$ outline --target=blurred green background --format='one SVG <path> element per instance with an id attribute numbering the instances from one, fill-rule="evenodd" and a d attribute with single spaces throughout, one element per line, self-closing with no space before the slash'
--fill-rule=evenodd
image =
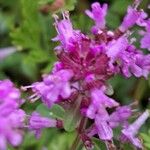
<path id="1" fill-rule="evenodd" d="M 90 34 L 90 28 L 92 25 L 92 21 L 84 14 L 84 10 L 89 8 L 91 3 L 96 2 L 93 0 L 0 0 L 0 79 L 10 78 L 19 87 L 22 85 L 29 85 L 34 82 L 41 79 L 41 74 L 50 72 L 53 64 L 56 59 L 53 49 L 57 45 L 50 40 L 57 35 L 53 25 L 54 21 L 52 17 L 52 13 L 58 13 L 59 16 L 62 10 L 70 10 L 71 19 L 73 23 L 75 28 L 79 28 L 83 33 Z M 135 101 L 139 101 L 139 109 L 143 110 L 148 107 L 148 99 L 150 96 L 150 79 L 146 80 L 142 78 L 140 79 L 133 78 L 127 79 L 122 78 L 121 76 L 117 76 L 109 81 L 112 85 L 114 89 L 114 93 L 113 97 L 118 100 L 123 104 L 128 104 Z M 67 133 L 63 130 L 49 129 L 45 129 L 42 134 L 41 138 L 37 140 L 35 139 L 33 134 L 26 131 L 25 139 L 22 145 L 17 148 L 9 147 L 10 150 L 14 149 L 23 150 L 68 150 L 73 141 L 75 137 L 75 133 L 73 132 Z M 132 3 L 133 0 L 100 0 L 97 2 L 104 3 L 109 3 L 109 11 L 107 17 L 107 26 L 112 30 L 118 27 L 123 17 L 126 12 L 127 6 Z M 145 149 L 150 149 L 150 133 L 146 132 L 150 129 L 150 121 L 148 120 L 145 126 L 142 128 L 140 136 L 142 138 L 145 145 Z M 40 102 L 36 102 L 35 104 L 26 103 L 22 106 L 27 112 L 31 112 L 39 107 Z M 143 0 L 141 7 L 145 10 L 150 14 L 150 10 L 147 9 L 148 4 L 150 3 L 149 0 Z M 94 140 L 96 144 L 95 150 L 105 149 L 101 142 L 95 139 Z M 123 149 L 134 149 L 132 148 L 126 147 Z M 78 148 L 81 150 L 82 149 L 82 145 Z M 137 28 L 133 29 L 137 31 Z"/>

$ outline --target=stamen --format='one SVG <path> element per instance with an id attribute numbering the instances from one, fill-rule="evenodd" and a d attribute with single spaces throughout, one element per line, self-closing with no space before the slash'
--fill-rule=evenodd
<path id="1" fill-rule="evenodd" d="M 143 0 L 134 0 L 133 6 L 136 10 L 140 4 L 142 1 Z"/>
<path id="2" fill-rule="evenodd" d="M 38 100 L 41 96 L 40 97 L 37 93 L 32 95 L 27 99 L 29 99 L 31 103 L 33 103 Z"/>
<path id="3" fill-rule="evenodd" d="M 30 96 L 29 99 L 31 99 L 38 96 L 37 94 L 34 94 Z"/>
<path id="4" fill-rule="evenodd" d="M 63 13 L 62 11 L 63 18 L 69 20 L 70 20 L 69 15 L 69 11 L 64 11 Z"/>
<path id="5" fill-rule="evenodd" d="M 41 97 L 39 96 L 36 97 L 30 100 L 31 103 L 33 103 L 39 99 Z"/>
<path id="6" fill-rule="evenodd" d="M 54 19 L 57 24 L 58 22 L 59 17 L 55 14 L 52 15 L 52 16 Z"/>
<path id="7" fill-rule="evenodd" d="M 27 86 L 21 86 L 21 90 L 23 91 L 27 91 L 29 88 L 33 88 L 33 86 L 31 85 Z"/>

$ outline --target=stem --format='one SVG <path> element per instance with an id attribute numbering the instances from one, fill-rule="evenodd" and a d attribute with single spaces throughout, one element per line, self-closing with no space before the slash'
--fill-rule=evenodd
<path id="1" fill-rule="evenodd" d="M 76 150 L 80 142 L 80 134 L 82 133 L 86 126 L 87 121 L 88 120 L 84 117 L 83 116 L 80 122 L 77 135 L 70 149 L 71 150 Z"/>
<path id="2" fill-rule="evenodd" d="M 80 135 L 78 133 L 70 149 L 71 150 L 76 150 L 80 142 Z"/>

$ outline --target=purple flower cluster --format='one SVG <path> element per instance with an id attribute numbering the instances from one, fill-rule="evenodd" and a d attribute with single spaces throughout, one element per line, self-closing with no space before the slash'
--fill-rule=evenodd
<path id="1" fill-rule="evenodd" d="M 80 112 L 81 115 L 93 121 L 93 127 L 83 133 L 90 138 L 96 134 L 97 134 L 102 141 L 112 141 L 114 136 L 113 133 L 113 129 L 119 126 L 122 126 L 120 138 L 122 142 L 130 142 L 137 147 L 141 149 L 142 145 L 136 135 L 139 129 L 149 116 L 149 112 L 145 111 L 137 120 L 131 124 L 127 121 L 133 114 L 131 106 L 120 106 L 119 102 L 113 99 L 108 96 L 108 89 L 109 87 L 107 81 L 117 74 L 119 74 L 126 78 L 133 76 L 138 77 L 143 77 L 147 78 L 150 72 L 150 54 L 144 54 L 139 48 L 145 48 L 150 50 L 150 20 L 147 15 L 143 10 L 138 10 L 137 6 L 139 1 L 132 6 L 129 6 L 127 13 L 124 18 L 123 21 L 116 31 L 107 30 L 105 18 L 107 14 L 107 3 L 102 6 L 98 3 L 92 4 L 92 10 L 86 10 L 86 14 L 96 23 L 91 29 L 93 36 L 84 35 L 80 30 L 74 30 L 67 11 L 63 13 L 63 18 L 61 21 L 55 14 L 55 26 L 58 33 L 57 37 L 54 38 L 53 41 L 60 41 L 60 45 L 54 49 L 57 56 L 58 60 L 54 65 L 52 73 L 43 77 L 43 81 L 34 83 L 30 86 L 35 94 L 33 94 L 30 98 L 32 102 L 40 98 L 47 107 L 51 107 L 54 103 L 61 104 L 70 101 L 73 103 L 77 100 L 81 99 Z M 31 129 L 39 132 L 43 127 L 52 127 L 56 126 L 55 120 L 51 120 L 44 118 L 40 118 L 39 114 L 33 114 L 30 121 Z M 131 38 L 132 34 L 130 30 L 135 25 L 141 27 L 143 31 L 140 35 L 142 36 L 140 41 L 141 47 L 137 48 L 134 44 L 135 39 Z"/>
<path id="2" fill-rule="evenodd" d="M 24 126 L 25 112 L 21 109 L 19 109 L 19 107 L 22 103 L 23 101 L 20 97 L 20 93 L 18 89 L 14 87 L 13 83 L 12 82 L 8 80 L 3 80 L 5 81 L 0 81 L 0 150 L 6 150 L 7 148 L 7 143 L 8 143 L 14 146 L 18 146 L 21 143 L 23 134 L 21 130 Z"/>

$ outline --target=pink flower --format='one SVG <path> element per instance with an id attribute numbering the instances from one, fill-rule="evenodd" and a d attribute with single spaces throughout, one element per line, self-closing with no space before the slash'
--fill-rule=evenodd
<path id="1" fill-rule="evenodd" d="M 109 126 L 108 122 L 102 119 L 104 117 L 102 116 L 97 116 L 95 119 L 95 123 L 97 130 L 98 135 L 101 140 L 112 140 L 113 136 L 113 131 L 111 127 Z"/>
<path id="2" fill-rule="evenodd" d="M 33 112 L 29 119 L 29 129 L 34 131 L 37 138 L 39 138 L 40 134 L 41 134 L 41 130 L 45 128 L 54 127 L 56 127 L 57 123 L 55 119 L 51 119 L 46 117 L 42 117 L 39 113 L 35 112 Z"/>
<path id="3" fill-rule="evenodd" d="M 138 119 L 126 128 L 122 130 L 121 140 L 125 142 L 130 142 L 138 148 L 142 148 L 142 145 L 140 141 L 136 136 L 136 135 L 138 132 L 140 128 L 148 118 L 149 117 L 149 113 L 147 109 Z"/>
<path id="4" fill-rule="evenodd" d="M 63 15 L 63 20 L 62 20 L 58 22 L 57 17 L 58 19 L 58 16 L 54 16 L 56 19 L 56 24 L 55 22 L 56 29 L 58 34 L 57 37 L 56 37 L 51 40 L 56 41 L 60 41 L 62 45 L 62 46 L 65 50 L 66 51 L 74 49 L 74 47 L 77 41 L 80 36 L 80 32 L 79 31 L 75 31 L 72 26 L 72 24 L 69 18 L 69 14 L 66 12 L 64 12 Z M 60 47 L 55 48 L 59 50 L 62 48 Z"/>
<path id="5" fill-rule="evenodd" d="M 104 4 L 102 7 L 98 2 L 94 2 L 96 3 L 93 3 L 91 7 L 92 7 L 92 11 L 86 10 L 85 12 L 93 21 L 94 19 L 95 25 L 92 29 L 92 32 L 95 34 L 97 34 L 99 30 L 104 29 L 105 27 L 105 17 L 107 13 L 107 8 L 108 8 L 107 4 Z"/>
<path id="6" fill-rule="evenodd" d="M 118 57 L 120 53 L 123 53 L 127 48 L 129 44 L 128 41 L 129 40 L 125 37 L 123 36 L 119 38 L 119 39 L 111 41 L 109 44 L 108 42 L 106 54 L 112 59 L 110 60 L 114 62 L 114 60 Z"/>
<path id="7" fill-rule="evenodd" d="M 120 31 L 124 32 L 135 25 L 138 20 L 142 17 L 144 17 L 146 16 L 143 16 L 143 12 L 137 10 L 137 9 L 130 6 L 129 5 L 127 12 L 127 14 L 124 18 L 122 23 L 119 28 L 120 30 Z"/>
<path id="8" fill-rule="evenodd" d="M 60 71 L 53 73 L 55 74 L 47 75 L 44 77 L 42 82 L 38 82 L 34 83 L 31 87 L 35 94 L 30 97 L 31 101 L 33 101 L 33 102 L 41 97 L 43 102 L 49 107 L 51 107 L 55 102 L 59 101 L 61 95 L 61 99 L 65 99 L 69 97 L 71 95 L 72 91 L 70 86 L 69 81 L 73 75 L 72 71 L 70 70 L 60 70 Z"/>
<path id="9" fill-rule="evenodd" d="M 132 115 L 132 111 L 130 107 L 128 106 L 123 106 L 119 107 L 110 115 L 109 120 L 109 126 L 110 124 L 111 128 L 115 128 L 121 124 L 124 125 L 126 125 L 128 118 Z"/>
<path id="10" fill-rule="evenodd" d="M 21 106 L 22 100 L 20 97 L 20 93 L 18 89 L 14 87 L 13 83 L 9 80 L 3 80 L 5 81 L 0 81 L 0 149 L 2 150 L 6 150 L 7 148 L 7 143 L 11 144 L 13 146 L 17 146 L 20 144 L 21 144 L 23 136 L 22 135 L 21 129 L 24 127 L 25 113 L 23 110 L 19 109 L 20 104 Z"/>
<path id="11" fill-rule="evenodd" d="M 87 108 L 86 116 L 90 118 L 95 120 L 95 125 L 97 133 L 98 134 L 100 139 L 105 140 L 111 140 L 113 136 L 113 132 L 111 127 L 110 126 L 108 122 L 109 118 L 109 115 L 106 109 L 107 108 L 112 108 L 118 106 L 119 104 L 112 99 L 108 97 L 104 94 L 102 90 L 100 90 L 96 89 L 92 91 L 92 96 L 91 94 L 92 99 L 92 103 L 90 104 L 89 108 Z"/>

